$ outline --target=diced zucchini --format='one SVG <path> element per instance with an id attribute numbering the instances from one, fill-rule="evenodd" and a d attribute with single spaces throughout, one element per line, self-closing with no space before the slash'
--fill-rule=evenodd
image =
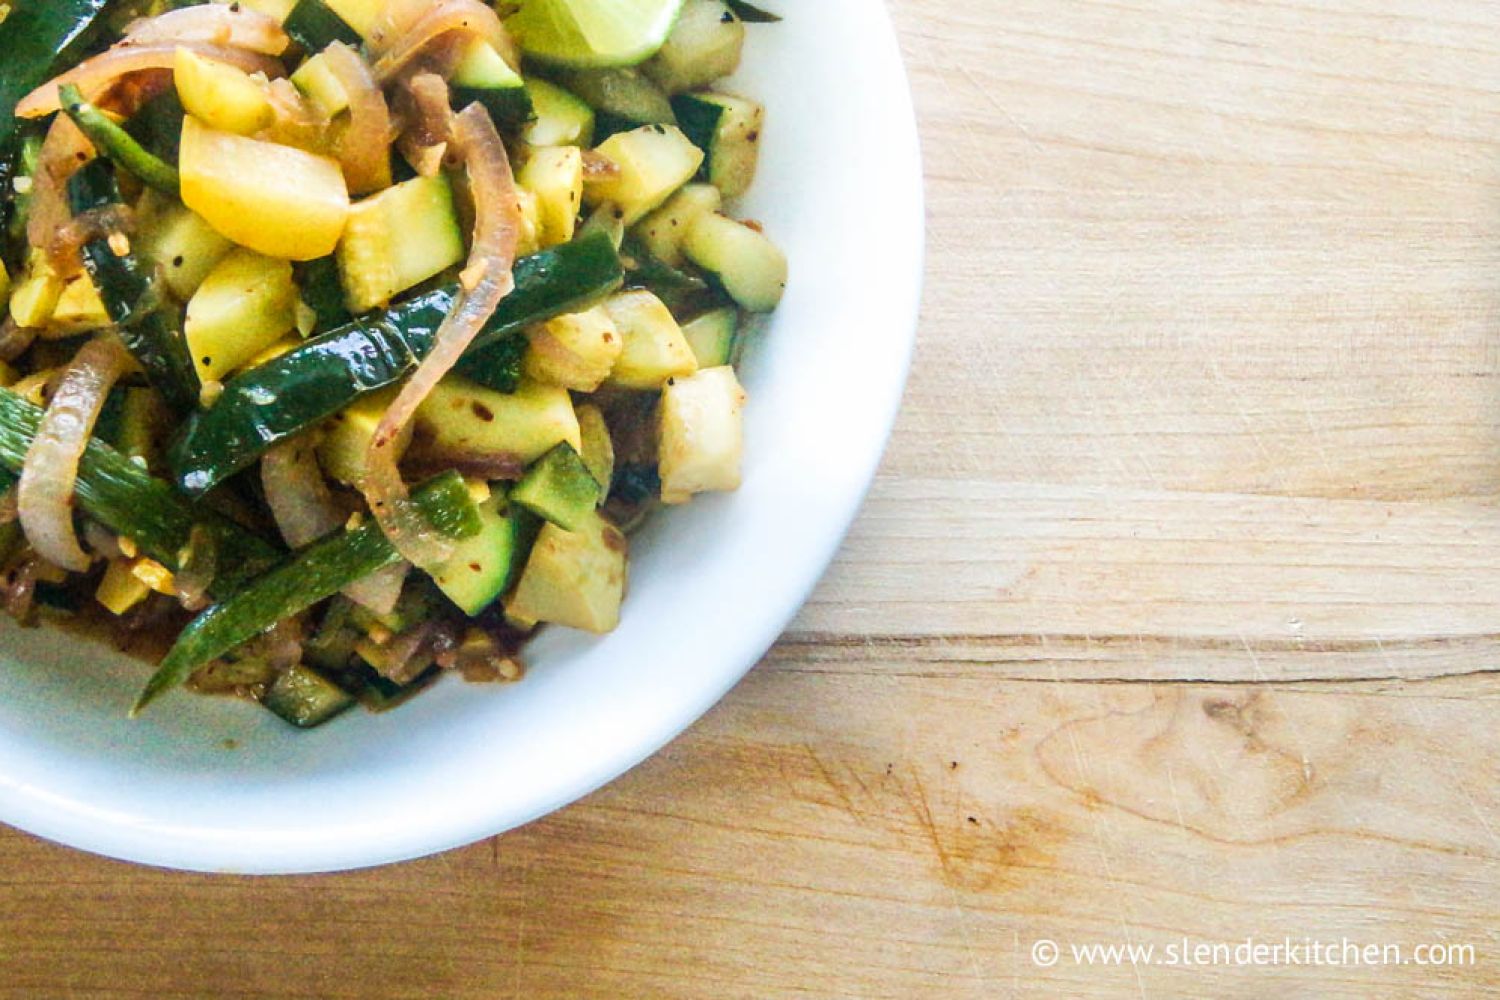
<path id="1" fill-rule="evenodd" d="M 514 394 L 503 394 L 459 376 L 450 375 L 426 399 L 416 415 L 421 451 L 431 458 L 499 468 L 523 469 L 559 443 L 581 444 L 578 422 L 567 390 L 524 379 Z"/>
<path id="2" fill-rule="evenodd" d="M 263 704 L 272 712 L 290 724 L 299 728 L 314 728 L 353 706 L 355 699 L 331 680 L 312 668 L 301 664 L 290 668 L 277 677 L 263 697 Z"/>
<path id="3" fill-rule="evenodd" d="M 706 369 L 732 364 L 735 344 L 739 323 L 738 311 L 732 307 L 724 307 L 706 313 L 682 325 L 684 335 L 692 349 L 700 367 Z"/>
<path id="4" fill-rule="evenodd" d="M 758 229 L 718 214 L 700 216 L 691 227 L 682 247 L 687 258 L 711 274 L 740 306 L 751 312 L 768 312 L 775 309 L 783 296 L 788 276 L 788 262 L 782 251 Z"/>
<path id="5" fill-rule="evenodd" d="M 716 93 L 681 94 L 672 101 L 683 131 L 691 141 L 707 154 L 699 175 L 719 189 L 725 198 L 740 197 L 750 188 L 756 173 L 765 115 L 763 106 L 752 100 Z"/>
<path id="6" fill-rule="evenodd" d="M 612 437 L 602 412 L 597 406 L 583 405 L 576 408 L 579 421 L 582 441 L 581 458 L 601 489 L 601 499 L 608 494 L 613 480 L 615 457 Z"/>
<path id="7" fill-rule="evenodd" d="M 658 452 L 662 502 L 669 504 L 686 503 L 694 494 L 709 491 L 732 491 L 740 487 L 743 446 L 743 408 L 747 397 L 730 366 L 705 369 L 691 376 L 671 380 L 663 390 L 660 411 Z"/>
<path id="8" fill-rule="evenodd" d="M 291 76 L 292 83 L 330 119 L 349 108 L 349 96 L 329 65 L 329 58 L 320 51 L 306 60 Z"/>
<path id="9" fill-rule="evenodd" d="M 681 244 L 693 222 L 701 215 L 720 212 L 723 200 L 719 189 L 710 184 L 697 183 L 687 185 L 669 198 L 664 205 L 642 219 L 634 232 L 655 258 L 672 267 L 681 268 L 684 262 Z"/>
<path id="10" fill-rule="evenodd" d="M 44 326 L 51 318 L 55 308 L 66 287 L 66 282 L 60 278 L 47 260 L 45 252 L 38 249 L 31 249 L 23 275 L 12 290 L 9 302 L 9 310 L 12 319 L 22 328 L 38 328 Z"/>
<path id="11" fill-rule="evenodd" d="M 261 656 L 227 656 L 221 659 L 209 662 L 193 672 L 189 681 L 190 689 L 197 693 L 213 694 L 222 693 L 240 694 L 249 689 L 263 688 L 273 682 L 277 675 L 277 668 Z"/>
<path id="12" fill-rule="evenodd" d="M 675 94 L 703 87 L 735 72 L 739 65 L 745 38 L 745 26 L 721 0 L 688 0 L 663 48 L 643 67 L 646 73 L 668 93 Z"/>
<path id="13" fill-rule="evenodd" d="M 308 52 L 319 52 L 336 40 L 356 47 L 373 27 L 386 0 L 299 0 L 284 20 L 284 26 L 288 34 Z"/>
<path id="14" fill-rule="evenodd" d="M 398 386 L 367 395 L 334 416 L 326 426 L 326 432 L 318 450 L 319 461 L 325 473 L 337 480 L 351 486 L 358 486 L 363 477 L 370 442 L 382 418 L 399 391 Z M 409 421 L 393 445 L 398 458 L 404 454 L 412 438 L 413 424 Z"/>
<path id="15" fill-rule="evenodd" d="M 453 554 L 445 563 L 431 571 L 433 580 L 449 599 L 468 615 L 475 616 L 487 608 L 513 585 L 524 565 L 529 543 L 535 532 L 535 520 L 523 511 L 507 512 L 504 493 L 498 491 L 478 508 L 483 527 L 477 535 L 458 542 Z"/>
<path id="16" fill-rule="evenodd" d="M 518 257 L 528 256 L 540 251 L 541 212 L 539 200 L 532 192 L 522 187 L 516 187 L 516 193 L 520 214 L 520 225 L 517 250 Z"/>
<path id="17" fill-rule="evenodd" d="M 623 221 L 623 212 L 611 202 L 603 202 L 598 205 L 590 216 L 577 231 L 578 238 L 582 238 L 594 232 L 601 232 L 607 236 L 618 252 L 624 244 L 625 228 Z"/>
<path id="18" fill-rule="evenodd" d="M 650 125 L 631 131 L 616 134 L 602 144 L 597 151 L 618 166 L 618 174 L 586 183 L 586 196 L 591 203 L 612 202 L 624 212 L 622 222 L 629 227 L 661 204 L 695 175 L 705 156 L 675 125 Z"/>
<path id="19" fill-rule="evenodd" d="M 591 513 L 582 529 L 572 533 L 550 523 L 542 527 L 515 592 L 506 605 L 507 614 L 521 621 L 550 622 L 603 635 L 617 627 L 626 583 L 626 557 L 629 545 L 621 532 L 598 513 Z"/>
<path id="20" fill-rule="evenodd" d="M 36 406 L 46 406 L 47 400 L 43 396 L 49 382 L 59 375 L 59 370 L 55 368 L 43 368 L 29 374 L 14 383 L 7 389 Z"/>
<path id="21" fill-rule="evenodd" d="M 182 201 L 206 220 L 215 230 L 238 244 L 268 256 L 307 261 L 333 253 L 349 213 L 349 196 L 339 162 L 300 150 L 208 128 L 190 115 L 184 121 L 180 158 Z"/>
<path id="22" fill-rule="evenodd" d="M 609 314 L 600 306 L 582 312 L 563 315 L 531 329 L 528 334 L 530 343 L 524 362 L 524 373 L 537 381 L 581 392 L 594 392 L 610 374 L 623 349 L 623 340 Z"/>
<path id="23" fill-rule="evenodd" d="M 474 102 L 482 104 L 489 112 L 497 127 L 509 130 L 518 128 L 530 120 L 532 113 L 532 101 L 522 78 L 486 40 L 474 37 L 465 44 L 452 77 L 452 100 L 455 107 L 463 108 Z"/>
<path id="24" fill-rule="evenodd" d="M 609 378 L 609 383 L 622 388 L 650 391 L 660 389 L 668 379 L 692 374 L 698 367 L 692 350 L 668 308 L 651 292 L 643 290 L 622 292 L 607 300 L 604 307 L 623 339 L 623 350 Z"/>
<path id="25" fill-rule="evenodd" d="M 261 13 L 281 23 L 285 21 L 297 4 L 297 0 L 214 0 L 219 3 L 237 3 L 241 6 Z"/>
<path id="26" fill-rule="evenodd" d="M 544 248 L 570 241 L 574 235 L 583 192 L 583 152 L 576 146 L 534 148 L 517 178 L 521 186 L 536 196 L 538 211 L 538 243 Z"/>
<path id="27" fill-rule="evenodd" d="M 174 71 L 175 85 L 184 110 L 212 128 L 241 135 L 250 135 L 267 127 L 272 122 L 273 112 L 266 88 L 236 66 L 206 58 L 183 46 L 176 51 Z"/>
<path id="28" fill-rule="evenodd" d="M 117 558 L 110 561 L 95 592 L 95 599 L 115 616 L 123 615 L 144 600 L 152 590 L 131 571 L 131 561 L 124 558 Z"/>
<path id="29" fill-rule="evenodd" d="M 160 563 L 147 557 L 142 556 L 131 560 L 131 571 L 152 590 L 166 596 L 176 596 L 175 578 L 173 573 Z"/>
<path id="30" fill-rule="evenodd" d="M 94 284 L 86 273 L 68 283 L 59 297 L 47 324 L 47 337 L 67 337 L 111 326 L 111 319 Z"/>
<path id="31" fill-rule="evenodd" d="M 3 260 L 0 260 L 0 307 L 7 306 L 11 289 L 11 281 L 9 273 Z"/>
<path id="32" fill-rule="evenodd" d="M 675 124 L 674 113 L 668 96 L 651 80 L 634 67 L 578 71 L 562 74 L 558 81 L 595 110 L 595 127 L 600 137 L 649 124 Z"/>
<path id="33" fill-rule="evenodd" d="M 570 531 L 583 531 L 602 498 L 600 485 L 573 447 L 565 443 L 557 446 L 535 463 L 511 492 L 510 500 L 549 522 Z"/>
<path id="34" fill-rule="evenodd" d="M 531 146 L 564 146 L 571 145 L 586 147 L 592 145 L 595 120 L 595 113 L 586 102 L 561 87 L 541 79 L 529 78 L 524 82 L 531 102 L 534 117 L 522 132 L 522 139 Z"/>
<path id="35" fill-rule="evenodd" d="M 326 7 L 357 32 L 362 37 L 367 37 L 375 26 L 378 19 L 391 0 L 320 0 Z"/>
<path id="36" fill-rule="evenodd" d="M 233 243 L 213 229 L 202 217 L 175 201 L 155 202 L 143 222 L 138 243 L 142 252 L 159 266 L 168 286 L 175 295 L 184 301 L 189 300 L 207 276 L 233 248 Z"/>
<path id="37" fill-rule="evenodd" d="M 290 263 L 245 250 L 235 250 L 225 257 L 203 281 L 187 306 L 184 331 L 195 368 L 202 382 L 220 380 L 259 354 L 294 327 L 298 297 Z"/>
<path id="38" fill-rule="evenodd" d="M 386 304 L 395 296 L 463 260 L 466 251 L 449 181 L 442 174 L 431 177 L 416 177 L 354 204 L 336 254 L 349 310 L 356 315 Z"/>
<path id="39" fill-rule="evenodd" d="M 436 596 L 429 587 L 416 581 L 403 586 L 394 608 L 389 613 L 379 613 L 356 603 L 348 611 L 348 620 L 363 632 L 382 643 L 387 642 L 391 636 L 410 630 L 433 615 L 437 606 Z"/>
<path id="40" fill-rule="evenodd" d="M 360 634 L 350 621 L 351 613 L 356 606 L 347 597 L 337 596 L 330 601 L 315 632 L 304 644 L 303 650 L 304 660 L 316 668 L 332 671 L 341 671 L 347 668 L 353 655 L 353 647 Z"/>

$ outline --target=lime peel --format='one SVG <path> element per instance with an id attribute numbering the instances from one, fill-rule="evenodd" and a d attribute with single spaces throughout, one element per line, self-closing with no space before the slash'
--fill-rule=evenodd
<path id="1" fill-rule="evenodd" d="M 545 62 L 576 68 L 599 68 L 637 65 L 654 55 L 664 44 L 679 15 L 684 0 L 524 0 L 519 10 L 505 22 L 527 54 Z"/>

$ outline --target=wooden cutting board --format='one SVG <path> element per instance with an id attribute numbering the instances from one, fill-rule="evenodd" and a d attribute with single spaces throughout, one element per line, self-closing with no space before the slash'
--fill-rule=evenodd
<path id="1" fill-rule="evenodd" d="M 167 874 L 96 860 L 13 833 L 0 833 L 0 997 L 514 998 L 1485 997 L 1500 986 L 1500 354 L 1500 7 L 1475 0 L 1256 3 L 1226 0 L 899 0 L 893 3 L 924 124 L 932 223 L 927 304 L 908 406 L 876 491 L 834 571 L 775 653 L 719 708 L 658 758 L 585 802 L 499 840 L 409 865 L 325 878 L 253 880 Z M 1082 966 L 1069 948 L 1096 943 L 1166 947 L 1189 943 L 1300 942 L 1453 946 L 1461 965 Z M 1032 960 L 1040 940 L 1058 942 L 1057 965 Z"/>

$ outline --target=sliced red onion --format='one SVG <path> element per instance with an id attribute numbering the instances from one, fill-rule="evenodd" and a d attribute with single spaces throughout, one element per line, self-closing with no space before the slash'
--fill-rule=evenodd
<path id="1" fill-rule="evenodd" d="M 187 7 L 133 22 L 125 32 L 126 44 L 133 44 L 197 42 L 242 49 L 273 56 L 280 56 L 290 44 L 290 39 L 277 20 L 242 4 L 206 4 Z"/>
<path id="2" fill-rule="evenodd" d="M 397 94 L 406 122 L 399 140 L 401 153 L 421 176 L 435 176 L 440 172 L 452 126 L 450 91 L 447 82 L 436 73 L 422 72 L 402 81 Z"/>
<path id="3" fill-rule="evenodd" d="M 461 297 L 436 334 L 434 347 L 387 410 L 372 437 L 365 464 L 366 475 L 361 487 L 371 510 L 394 547 L 408 560 L 420 567 L 433 565 L 450 556 L 454 546 L 439 535 L 411 502 L 398 468 L 395 441 L 432 389 L 451 370 L 514 285 L 512 272 L 521 223 L 520 207 L 508 156 L 495 126 L 482 106 L 472 105 L 456 117 L 451 142 L 465 162 L 477 223 L 469 261 L 460 277 Z"/>
<path id="4" fill-rule="evenodd" d="M 415 680 L 429 662 L 423 655 L 430 652 L 440 627 L 438 622 L 427 619 L 391 639 L 383 648 L 379 673 L 398 684 L 407 684 Z"/>
<path id="5" fill-rule="evenodd" d="M 133 212 L 127 205 L 110 205 L 88 211 L 72 218 L 53 231 L 51 239 L 46 248 L 49 263 L 58 276 L 65 279 L 76 277 L 82 270 L 81 248 L 88 243 L 100 239 L 106 239 L 117 233 L 129 233 L 133 227 Z"/>
<path id="6" fill-rule="evenodd" d="M 337 507 L 308 441 L 299 437 L 281 444 L 267 452 L 261 463 L 261 477 L 267 501 L 277 525 L 288 545 L 294 549 L 299 549 L 343 526 L 346 520 Z"/>
<path id="7" fill-rule="evenodd" d="M 299 549 L 341 528 L 347 520 L 330 491 L 310 445 L 304 438 L 287 441 L 269 451 L 262 460 L 261 473 L 265 495 L 277 525 L 288 545 L 294 549 Z M 388 614 L 394 610 L 409 568 L 406 563 L 399 563 L 353 583 L 343 590 L 346 596 L 378 614 Z"/>
<path id="8" fill-rule="evenodd" d="M 409 563 L 399 562 L 346 586 L 341 592 L 347 597 L 378 615 L 389 615 L 395 610 L 411 567 Z"/>
<path id="9" fill-rule="evenodd" d="M 83 539 L 89 550 L 101 559 L 112 559 L 122 557 L 123 553 L 116 536 L 96 521 L 86 520 L 83 527 Z M 19 514 L 14 509 L 14 502 L 12 499 L 12 513 Z M 11 491 L 6 495 L 13 497 L 15 491 Z M 4 499 L 0 497 L 0 505 L 4 504 Z"/>
<path id="10" fill-rule="evenodd" d="M 36 557 L 30 556 L 25 558 L 6 575 L 3 593 L 3 603 L 5 611 L 15 620 L 23 625 L 29 625 L 34 606 L 35 590 L 37 579 L 38 561 Z"/>
<path id="11" fill-rule="evenodd" d="M 451 34 L 460 34 L 483 39 L 494 45 L 501 56 L 515 66 L 515 46 L 495 11 L 478 0 L 439 0 L 435 4 L 424 0 L 398 0 L 388 4 L 367 41 L 371 50 L 378 55 L 374 65 L 375 76 L 382 82 L 390 81 L 436 40 Z"/>
<path id="12" fill-rule="evenodd" d="M 320 155 L 331 155 L 329 119 L 320 108 L 310 101 L 287 78 L 270 81 L 267 91 L 273 114 L 272 125 L 266 130 L 265 137 L 276 143 L 291 146 Z"/>
<path id="13" fill-rule="evenodd" d="M 21 525 L 28 541 L 40 556 L 61 568 L 79 572 L 87 570 L 92 560 L 80 547 L 73 523 L 73 494 L 79 463 L 110 388 L 130 366 L 130 356 L 114 337 L 102 337 L 89 342 L 79 352 L 57 386 L 26 457 L 18 489 L 18 506 Z"/>
<path id="14" fill-rule="evenodd" d="M 36 339 L 37 329 L 20 326 L 8 313 L 0 321 L 0 361 L 10 362 L 26 351 Z"/>
<path id="15" fill-rule="evenodd" d="M 47 252 L 50 261 L 60 255 L 52 254 L 52 247 L 71 217 L 65 195 L 67 182 L 80 167 L 95 157 L 94 146 L 68 116 L 58 115 L 50 127 L 40 151 L 37 166 L 33 176 L 28 221 L 27 236 L 30 244 Z M 63 260 L 65 272 L 68 262 Z"/>
<path id="16" fill-rule="evenodd" d="M 280 77 L 285 71 L 279 61 L 259 53 L 198 42 L 141 44 L 123 43 L 87 60 L 34 90 L 17 105 L 15 113 L 18 118 L 39 118 L 60 110 L 59 88 L 70 83 L 78 85 L 87 100 L 94 100 L 120 79 L 128 74 L 150 70 L 169 70 L 174 69 L 177 49 L 184 48 L 210 59 L 229 63 L 249 72 L 261 72 L 270 77 Z"/>
<path id="17" fill-rule="evenodd" d="M 337 152 L 352 194 L 365 194 L 390 186 L 390 145 L 394 135 L 390 112 L 384 95 L 365 61 L 351 48 L 341 42 L 334 42 L 322 52 L 329 69 L 349 99 L 350 117 L 337 142 Z"/>

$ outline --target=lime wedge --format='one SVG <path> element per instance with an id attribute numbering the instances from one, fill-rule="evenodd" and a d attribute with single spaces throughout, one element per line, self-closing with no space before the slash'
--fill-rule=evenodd
<path id="1" fill-rule="evenodd" d="M 631 66 L 647 60 L 663 46 L 677 19 L 684 0 L 521 0 L 521 8 L 505 22 L 526 54 L 544 61 L 577 68 Z"/>

